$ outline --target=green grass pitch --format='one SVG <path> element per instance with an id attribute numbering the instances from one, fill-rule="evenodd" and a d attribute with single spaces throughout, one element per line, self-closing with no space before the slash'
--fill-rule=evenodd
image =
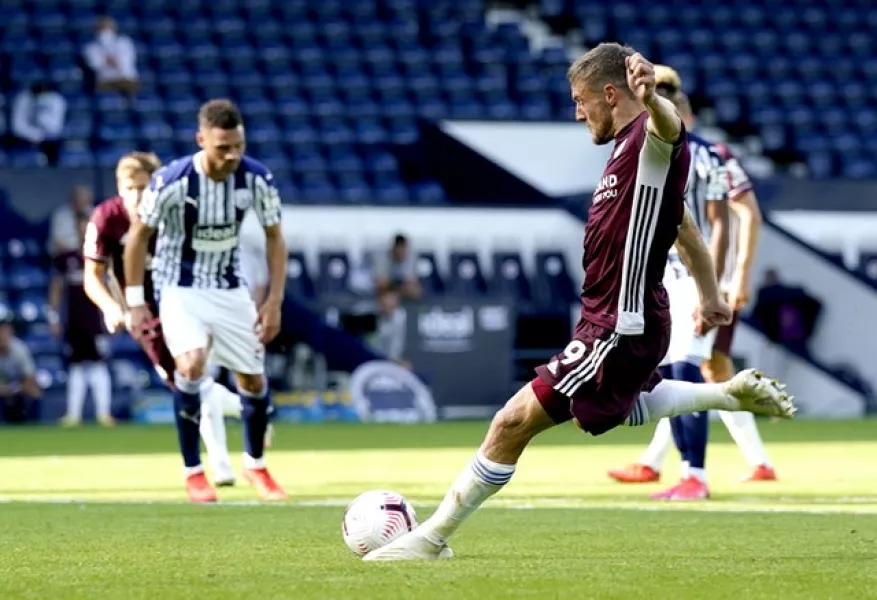
<path id="1" fill-rule="evenodd" d="M 472 518 L 451 541 L 457 558 L 430 564 L 372 564 L 359 562 L 342 543 L 339 525 L 344 504 L 363 490 L 389 488 L 408 496 L 424 519 L 475 450 L 486 423 L 450 423 L 416 426 L 344 425 L 279 425 L 276 443 L 268 456 L 273 471 L 292 496 L 287 504 L 261 505 L 246 484 L 220 491 L 220 505 L 196 506 L 185 503 L 174 432 L 169 427 L 60 430 L 52 428 L 0 428 L 0 599 L 295 599 L 625 599 L 877 599 L 877 420 L 852 422 L 759 422 L 781 482 L 740 484 L 747 467 L 720 423 L 714 423 L 708 456 L 713 500 L 682 505 L 651 502 L 646 495 L 676 481 L 678 460 L 671 454 L 662 484 L 625 486 L 609 481 L 605 470 L 637 458 L 652 428 L 618 430 L 592 439 L 569 425 L 543 435 L 527 451 L 511 484 Z M 230 445 L 240 449 L 239 425 L 230 422 Z"/>

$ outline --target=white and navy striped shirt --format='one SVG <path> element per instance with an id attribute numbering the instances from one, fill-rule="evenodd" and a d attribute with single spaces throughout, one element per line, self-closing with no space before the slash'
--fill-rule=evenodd
<path id="1" fill-rule="evenodd" d="M 204 172 L 201 152 L 169 163 L 156 173 L 142 199 L 138 211 L 139 217 L 146 226 L 158 228 L 152 275 L 156 289 L 166 286 L 224 289 L 238 288 L 242 285 L 238 237 L 241 223 L 248 209 L 254 209 L 262 227 L 279 224 L 281 219 L 280 199 L 271 173 L 263 164 L 244 155 L 237 171 L 222 182 L 213 181 Z"/>
<path id="2" fill-rule="evenodd" d="M 712 228 L 709 218 L 708 203 L 726 200 L 728 191 L 724 166 L 724 159 L 716 145 L 691 132 L 688 141 L 691 159 L 685 196 L 685 201 L 706 244 L 710 243 Z M 689 276 L 688 270 L 682 262 L 674 245 L 669 254 L 666 277 L 673 279 Z"/>

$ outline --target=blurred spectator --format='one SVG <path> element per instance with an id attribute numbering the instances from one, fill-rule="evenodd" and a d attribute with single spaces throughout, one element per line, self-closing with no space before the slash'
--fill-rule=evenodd
<path id="1" fill-rule="evenodd" d="M 80 217 L 90 215 L 93 205 L 93 194 L 90 187 L 83 185 L 77 185 L 72 190 L 68 204 L 59 207 L 52 213 L 49 236 L 49 252 L 54 257 L 61 253 L 77 251 L 81 249 L 80 237 L 78 231 L 77 223 Z"/>
<path id="2" fill-rule="evenodd" d="M 37 81 L 27 89 L 19 92 L 14 101 L 11 116 L 11 133 L 16 143 L 38 149 L 44 154 L 49 165 L 56 166 L 58 162 L 68 103 L 51 82 Z"/>
<path id="3" fill-rule="evenodd" d="M 118 33 L 116 21 L 108 16 L 98 20 L 96 38 L 87 44 L 84 49 L 85 62 L 94 74 L 97 91 L 118 91 L 131 96 L 139 90 L 136 49 L 134 44 L 129 36 Z"/>
<path id="4" fill-rule="evenodd" d="M 415 261 L 411 255 L 408 240 L 403 234 L 397 234 L 394 239 L 392 247 L 386 252 L 378 254 L 375 258 L 374 271 L 376 287 L 378 294 L 386 290 L 397 290 L 402 299 L 419 299 L 422 292 L 415 270 Z"/>
<path id="5" fill-rule="evenodd" d="M 97 420 L 102 426 L 111 426 L 115 424 L 110 412 L 111 404 L 111 380 L 106 362 L 109 352 L 109 342 L 104 329 L 102 312 L 86 295 L 83 284 L 84 259 L 80 249 L 59 254 L 53 260 L 53 274 L 49 291 L 50 321 L 54 335 L 63 337 L 68 376 L 67 385 L 67 412 L 61 423 L 65 426 L 76 426 L 80 424 L 87 390 L 90 387 L 95 404 Z M 80 215 L 77 221 L 77 227 L 81 248 L 89 220 L 88 215 Z"/>
<path id="6" fill-rule="evenodd" d="M 5 97 L 0 93 L 0 138 L 6 134 L 6 108 Z"/>
<path id="7" fill-rule="evenodd" d="M 804 289 L 798 286 L 790 286 L 782 283 L 776 269 L 768 269 L 765 273 L 762 286 L 759 290 L 752 314 L 760 323 L 766 336 L 773 342 L 797 351 L 805 355 L 809 354 L 808 344 L 813 333 L 822 307 L 821 302 L 806 293 Z"/>
<path id="8" fill-rule="evenodd" d="M 30 351 L 24 342 L 15 337 L 13 329 L 13 315 L 4 307 L 0 307 L 0 408 L 4 420 L 8 423 L 19 423 L 27 420 L 34 404 L 41 395 L 41 390 L 37 382 L 35 364 Z"/>
<path id="9" fill-rule="evenodd" d="M 370 336 L 369 343 L 375 351 L 406 368 L 411 369 L 410 363 L 404 359 L 406 328 L 406 312 L 400 305 L 400 296 L 398 290 L 388 289 L 378 292 L 378 301 L 375 332 Z"/>

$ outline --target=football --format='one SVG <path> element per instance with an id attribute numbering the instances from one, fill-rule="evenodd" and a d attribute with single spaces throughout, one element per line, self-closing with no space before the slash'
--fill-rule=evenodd
<path id="1" fill-rule="evenodd" d="M 391 491 L 373 490 L 361 494 L 350 503 L 345 510 L 342 522 L 342 535 L 345 543 L 352 552 L 359 556 L 363 556 L 368 553 L 387 544 L 417 527 L 416 514 L 409 502 L 401 495 Z"/>

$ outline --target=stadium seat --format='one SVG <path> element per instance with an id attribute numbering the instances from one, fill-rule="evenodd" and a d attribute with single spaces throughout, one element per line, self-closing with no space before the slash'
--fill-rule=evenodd
<path id="1" fill-rule="evenodd" d="M 434 252 L 426 251 L 417 252 L 415 263 L 415 268 L 417 277 L 422 289 L 424 297 L 435 297 L 444 293 L 445 289 L 444 283 L 438 269 L 436 257 Z"/>
<path id="2" fill-rule="evenodd" d="M 312 300 L 315 296 L 315 287 L 313 279 L 310 275 L 304 253 L 295 251 L 288 254 L 286 291 L 293 298 L 299 300 Z"/>
<path id="3" fill-rule="evenodd" d="M 328 250 L 319 252 L 318 259 L 319 269 L 318 290 L 321 295 L 332 296 L 353 294 L 349 287 L 350 259 L 345 251 Z"/>
<path id="4" fill-rule="evenodd" d="M 476 253 L 469 251 L 454 251 L 449 254 L 449 273 L 447 279 L 447 293 L 459 297 L 476 297 L 483 296 L 487 291 L 487 284 Z"/>
<path id="5" fill-rule="evenodd" d="M 14 307 L 14 313 L 19 321 L 30 324 L 46 323 L 49 309 L 48 301 L 47 297 L 43 294 L 34 293 L 29 291 L 23 291 Z"/>
<path id="6" fill-rule="evenodd" d="M 510 298 L 515 301 L 528 301 L 530 297 L 530 285 L 524 270 L 522 258 L 519 252 L 506 251 L 508 252 L 495 252 L 492 257 L 492 269 L 493 273 L 490 282 L 489 291 L 498 295 Z"/>
<path id="7" fill-rule="evenodd" d="M 62 345 L 60 340 L 54 335 L 49 327 L 47 323 L 35 323 L 30 326 L 23 340 L 27 345 L 33 355 L 58 355 L 62 350 Z"/>
<path id="8" fill-rule="evenodd" d="M 570 274 L 566 265 L 565 255 L 559 251 L 541 251 L 536 253 L 536 266 L 533 281 L 533 293 L 534 299 L 541 308 L 547 310 L 567 311 L 570 304 L 575 302 L 577 297 Z"/>
<path id="9" fill-rule="evenodd" d="M 67 379 L 66 372 L 62 358 L 57 355 L 36 355 L 34 360 L 37 371 L 37 382 L 43 390 L 60 389 L 65 388 Z"/>

